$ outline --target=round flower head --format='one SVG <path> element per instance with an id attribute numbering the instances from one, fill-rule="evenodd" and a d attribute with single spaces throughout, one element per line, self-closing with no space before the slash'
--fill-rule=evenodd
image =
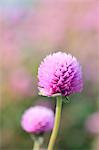
<path id="1" fill-rule="evenodd" d="M 76 92 L 80 92 L 81 91 L 83 86 L 82 77 L 81 67 L 75 57 L 72 56 L 72 55 L 60 52 L 56 52 L 58 53 L 55 53 L 46 57 L 43 62 L 42 61 L 38 70 L 38 74 L 39 84 L 38 82 L 39 90 L 41 95 L 50 96 L 57 95 L 55 94 L 60 94 L 64 96 L 67 96 Z"/>
<path id="2" fill-rule="evenodd" d="M 88 118 L 85 123 L 86 130 L 91 133 L 94 134 L 99 134 L 99 112 L 97 112 L 95 113 L 88 117 Z"/>
<path id="3" fill-rule="evenodd" d="M 49 131 L 53 128 L 54 122 L 54 114 L 52 110 L 48 108 L 41 106 L 34 106 L 36 107 L 31 107 L 25 111 L 22 117 L 21 121 L 21 125 L 23 129 L 27 132 L 37 134 Z"/>

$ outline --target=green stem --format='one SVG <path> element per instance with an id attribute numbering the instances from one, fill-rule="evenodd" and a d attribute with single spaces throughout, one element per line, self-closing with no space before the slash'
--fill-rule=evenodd
<path id="1" fill-rule="evenodd" d="M 39 141 L 35 140 L 34 143 L 33 150 L 40 150 L 40 145 Z"/>
<path id="2" fill-rule="evenodd" d="M 57 99 L 56 109 L 55 120 L 54 126 L 50 140 L 48 147 L 48 150 L 53 150 L 53 149 L 56 139 L 58 132 L 60 121 L 61 116 L 62 102 L 62 97 L 60 96 L 58 96 Z"/>

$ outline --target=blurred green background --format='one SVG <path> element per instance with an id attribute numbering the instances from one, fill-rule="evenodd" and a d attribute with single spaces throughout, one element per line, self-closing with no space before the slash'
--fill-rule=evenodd
<path id="1" fill-rule="evenodd" d="M 1 73 L 0 86 L 1 93 L 0 108 L 0 149 L 5 150 L 18 150 L 25 149 L 32 150 L 32 143 L 31 139 L 29 135 L 23 131 L 20 125 L 20 120 L 23 113 L 26 109 L 32 105 L 40 104 L 45 106 L 54 108 L 55 100 L 51 101 L 51 99 L 38 96 L 37 81 L 38 83 L 37 76 L 38 67 L 43 58 L 47 55 L 53 52 L 62 51 L 74 55 L 79 61 L 82 66 L 83 74 L 84 85 L 84 89 L 82 93 L 70 96 L 71 102 L 70 104 L 64 104 L 62 114 L 60 129 L 58 137 L 56 143 L 56 150 L 99 150 L 99 140 L 98 136 L 99 132 L 96 134 L 89 133 L 86 128 L 85 125 L 87 118 L 99 110 L 99 1 L 95 0 L 50 0 L 51 1 L 45 0 L 0 0 L 0 52 L 1 56 L 0 61 L 0 69 Z M 50 133 L 45 135 L 45 141 L 43 146 L 46 148 L 49 140 Z M 96 120 L 95 124 L 99 123 L 99 120 Z"/>

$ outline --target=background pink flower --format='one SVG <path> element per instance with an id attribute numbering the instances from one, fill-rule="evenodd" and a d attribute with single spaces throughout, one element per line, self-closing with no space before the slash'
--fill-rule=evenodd
<path id="1" fill-rule="evenodd" d="M 89 132 L 93 134 L 99 134 L 99 112 L 95 112 L 97 113 L 94 113 L 87 118 L 85 126 L 88 132 Z"/>
<path id="2" fill-rule="evenodd" d="M 32 95 L 33 91 L 33 84 L 32 86 L 33 82 L 32 77 L 28 72 L 25 71 L 27 70 L 21 69 L 14 71 L 10 76 L 10 77 L 9 81 L 11 90 L 15 93 L 21 95 L 28 96 Z"/>

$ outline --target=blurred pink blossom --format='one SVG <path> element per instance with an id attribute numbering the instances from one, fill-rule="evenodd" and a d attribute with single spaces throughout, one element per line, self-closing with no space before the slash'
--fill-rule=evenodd
<path id="1" fill-rule="evenodd" d="M 99 134 L 99 112 L 95 112 L 97 113 L 94 113 L 90 116 L 87 118 L 85 125 L 87 131 L 93 134 Z"/>
<path id="2" fill-rule="evenodd" d="M 0 18 L 2 18 L 2 22 L 3 21 L 9 25 L 17 25 L 15 24 L 20 23 L 26 14 L 25 10 L 24 10 L 20 8 L 21 9 L 16 8 L 10 9 L 4 11 L 4 7 L 3 9 L 0 9 L 0 14 L 4 14 L 3 15 L 4 16 Z M 1 16 L 1 15 L 0 15 L 0 16 Z"/>
<path id="3" fill-rule="evenodd" d="M 27 132 L 36 134 L 40 133 L 47 132 L 53 129 L 54 121 L 54 113 L 51 109 L 41 106 L 34 106 L 36 107 L 31 107 L 26 110 L 23 115 L 21 121 L 21 125 L 23 129 Z"/>
<path id="4" fill-rule="evenodd" d="M 11 74 L 11 75 L 9 80 L 10 84 L 11 91 L 19 95 L 27 96 L 31 96 L 32 94 L 32 89 L 33 91 L 32 86 L 32 79 L 31 75 L 27 72 L 25 71 L 27 70 L 21 69 L 23 70 L 20 69 L 15 71 Z"/>
<path id="5" fill-rule="evenodd" d="M 6 40 L 2 40 L 0 44 L 0 50 L 1 56 L 1 60 L 0 60 L 2 65 L 4 66 L 2 67 L 6 66 L 7 67 L 12 66 L 19 63 L 21 59 L 20 55 L 19 46 L 16 44 L 12 42 Z M 9 36 L 8 34 L 7 36 Z"/>
<path id="6" fill-rule="evenodd" d="M 32 40 L 31 39 L 37 43 L 39 42 L 43 42 L 47 41 L 52 44 L 53 43 L 55 44 L 61 41 L 64 36 L 65 32 L 65 28 L 66 28 L 68 24 L 67 21 L 68 17 L 68 13 L 65 12 L 68 11 L 68 4 L 65 0 L 64 2 L 53 0 L 55 1 L 49 1 L 41 0 L 41 3 L 39 9 L 35 9 L 35 12 L 34 10 L 29 12 L 28 15 L 27 19 L 24 22 L 24 27 L 26 32 L 27 32 L 26 34 L 30 40 Z"/>
<path id="7" fill-rule="evenodd" d="M 96 30 L 94 31 L 99 31 L 99 14 L 98 16 L 99 12 L 99 5 L 98 0 L 97 2 L 92 5 L 94 6 L 89 5 L 88 9 L 83 9 L 78 11 L 74 13 L 74 16 L 72 12 L 71 18 L 71 22 L 70 27 L 79 31 L 80 30 L 87 31 L 85 30 L 90 31 Z"/>

